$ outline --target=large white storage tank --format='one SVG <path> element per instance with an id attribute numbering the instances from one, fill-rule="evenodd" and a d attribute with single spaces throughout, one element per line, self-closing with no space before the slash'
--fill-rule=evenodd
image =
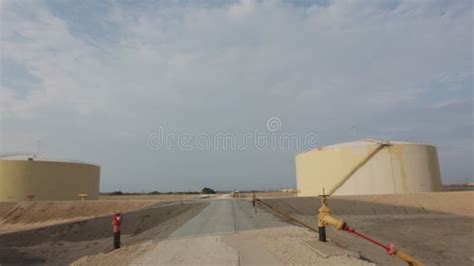
<path id="1" fill-rule="evenodd" d="M 325 194 L 336 195 L 356 195 L 389 194 L 442 191 L 441 179 L 436 147 L 429 145 L 395 141 L 385 142 L 368 139 L 352 142 L 339 144 L 313 150 L 296 156 L 296 172 L 298 196 L 314 196 L 322 194 L 324 188 Z"/>

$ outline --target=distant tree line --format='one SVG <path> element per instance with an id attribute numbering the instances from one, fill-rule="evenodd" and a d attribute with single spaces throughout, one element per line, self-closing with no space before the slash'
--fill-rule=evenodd
<path id="1" fill-rule="evenodd" d="M 179 194 L 177 195 L 186 194 L 201 194 L 201 192 L 197 191 L 176 192 L 165 192 L 153 191 L 148 193 L 134 192 L 123 192 L 120 190 L 116 191 L 110 192 L 102 192 L 99 194 L 104 195 L 114 195 L 112 196 L 119 195 L 125 195 L 123 196 L 132 195 L 164 195 Z"/>
<path id="2" fill-rule="evenodd" d="M 104 195 L 125 195 L 123 196 L 130 195 L 170 195 L 175 194 L 179 195 L 186 194 L 208 194 L 225 193 L 229 193 L 233 191 L 216 191 L 211 188 L 207 187 L 205 187 L 200 191 L 186 191 L 170 192 L 166 192 L 154 191 L 146 193 L 142 192 L 124 192 L 120 190 L 115 191 L 111 192 L 102 192 L 99 194 Z M 281 190 L 275 189 L 270 189 L 268 190 L 240 190 L 241 193 L 264 192 L 277 192 Z M 472 186 L 471 189 L 472 191 Z"/>

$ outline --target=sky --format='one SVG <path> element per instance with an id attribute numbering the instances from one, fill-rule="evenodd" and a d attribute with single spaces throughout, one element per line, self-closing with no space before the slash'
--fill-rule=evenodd
<path id="1" fill-rule="evenodd" d="M 101 165 L 101 191 L 192 191 L 207 186 L 220 190 L 275 189 L 295 186 L 294 155 L 313 148 L 365 138 L 408 141 L 432 144 L 437 147 L 444 184 L 473 181 L 473 1 L 339 0 L 257 0 L 172 0 L 168 1 L 94 0 L 0 0 L 0 149 L 1 153 L 31 152 L 50 157 L 86 161 Z"/>

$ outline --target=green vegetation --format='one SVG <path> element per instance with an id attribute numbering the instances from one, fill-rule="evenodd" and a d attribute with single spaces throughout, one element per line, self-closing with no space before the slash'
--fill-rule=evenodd
<path id="1" fill-rule="evenodd" d="M 216 193 L 213 189 L 206 187 L 202 189 L 202 194 L 216 194 Z"/>

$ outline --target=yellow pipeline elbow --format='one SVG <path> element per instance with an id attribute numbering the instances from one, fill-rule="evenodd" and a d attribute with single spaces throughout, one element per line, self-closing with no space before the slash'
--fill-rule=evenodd
<path id="1" fill-rule="evenodd" d="M 337 230 L 340 230 L 344 228 L 345 222 L 344 220 L 334 217 L 330 215 L 323 215 L 321 218 L 323 223 L 326 225 L 330 225 L 334 226 Z"/>

